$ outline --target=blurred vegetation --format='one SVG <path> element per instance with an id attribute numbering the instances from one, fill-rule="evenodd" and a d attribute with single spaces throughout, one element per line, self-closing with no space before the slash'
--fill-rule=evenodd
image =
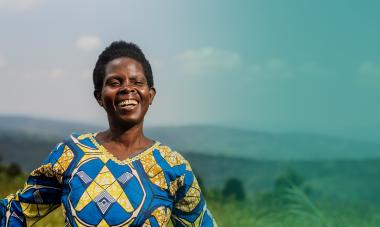
<path id="1" fill-rule="evenodd" d="M 9 177 L 13 177 L 18 176 L 22 174 L 22 171 L 20 167 L 17 163 L 12 162 L 9 166 L 5 167 L 5 172 Z"/>
<path id="2" fill-rule="evenodd" d="M 191 164 L 207 201 L 208 206 L 220 226 L 291 227 L 380 227 L 380 180 L 380 158 L 378 150 L 379 144 L 342 140 L 337 138 L 308 134 L 271 134 L 259 132 L 238 131 L 229 129 L 195 126 L 191 127 L 158 128 L 149 132 L 152 137 L 177 147 Z M 3 157 L 3 163 L 18 163 L 0 165 L 0 199 L 22 187 L 26 176 L 20 172 L 19 166 L 24 172 L 29 172 L 44 160 L 55 143 L 74 130 L 68 128 L 67 122 L 60 125 L 51 122 L 47 125 L 40 121 L 34 123 L 24 119 L 3 119 L 0 124 L 4 130 L 4 124 L 9 126 L 7 130 L 0 131 L 0 153 Z M 57 209 L 35 226 L 63 226 L 63 219 L 61 209 Z M 13 130 L 17 124 L 19 130 Z"/>
<path id="3" fill-rule="evenodd" d="M 240 179 L 236 178 L 232 178 L 228 179 L 223 189 L 222 194 L 224 198 L 228 199 L 232 199 L 238 201 L 243 201 L 245 198 L 246 197 L 242 181 Z"/>
<path id="4" fill-rule="evenodd" d="M 208 205 L 219 225 L 220 226 L 243 226 L 266 227 L 357 227 L 371 227 L 380 226 L 380 205 L 376 204 L 352 202 L 345 200 L 331 200 L 328 198 L 323 198 L 313 199 L 313 194 L 312 190 L 303 177 L 292 169 L 279 175 L 271 191 L 265 192 L 256 192 L 256 194 L 243 200 L 239 200 L 232 197 L 225 199 L 223 193 L 215 189 L 209 190 L 207 199 Z"/>
<path id="5" fill-rule="evenodd" d="M 279 174 L 270 191 L 257 191 L 253 194 L 245 194 L 243 198 L 238 196 L 241 193 L 246 193 L 243 179 L 233 178 L 225 182 L 225 186 L 221 189 L 216 188 L 207 190 L 203 189 L 206 193 L 206 198 L 208 206 L 217 221 L 218 225 L 222 227 L 241 226 L 268 227 L 364 227 L 376 227 L 380 226 L 380 205 L 376 204 L 352 202 L 347 200 L 333 200 L 321 197 L 315 198 L 313 190 L 307 183 L 307 179 L 294 170 L 291 169 Z M 21 188 L 26 177 L 23 173 L 15 177 L 9 176 L 6 171 L 10 166 L 3 165 L 0 172 L 0 197 L 3 198 Z M 33 225 L 39 227 L 62 226 L 64 222 L 61 207 L 51 213 L 35 225 Z"/>

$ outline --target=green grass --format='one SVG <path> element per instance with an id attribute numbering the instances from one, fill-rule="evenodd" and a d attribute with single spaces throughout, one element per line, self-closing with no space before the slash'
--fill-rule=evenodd
<path id="1" fill-rule="evenodd" d="M 17 190 L 22 188 L 24 184 L 25 180 L 25 176 L 20 175 L 14 178 L 10 178 L 5 174 L 2 172 L 0 172 L 0 198 L 3 198 L 11 194 L 14 194 Z M 50 227 L 63 226 L 64 220 L 61 208 L 58 208 L 52 212 L 47 216 L 34 225 L 34 226 L 39 227 Z"/>
<path id="2" fill-rule="evenodd" d="M 352 203 L 348 201 L 332 202 L 328 200 L 323 200 L 313 201 L 299 189 L 295 187 L 287 189 L 283 195 L 286 202 L 281 204 L 272 199 L 268 199 L 264 194 L 258 194 L 249 197 L 246 201 L 240 202 L 232 200 L 225 200 L 215 196 L 208 194 L 207 203 L 219 226 L 224 227 L 238 226 L 269 227 L 369 227 L 376 227 L 380 226 L 380 205 L 376 205 Z M 14 178 L 11 180 L 3 174 L 0 174 L 0 197 L 3 198 L 9 194 L 16 192 L 18 188 L 22 187 L 25 177 L 21 176 Z M 63 226 L 63 217 L 61 208 L 58 208 L 36 224 L 37 227 Z"/>
<path id="3" fill-rule="evenodd" d="M 299 189 L 294 187 L 287 190 L 283 196 L 285 203 L 281 204 L 275 201 L 265 198 L 262 195 L 244 202 L 230 201 L 219 201 L 209 200 L 208 203 L 219 226 L 243 226 L 266 227 L 359 227 L 376 227 L 380 226 L 380 205 L 375 205 L 351 203 L 346 201 L 332 202 L 327 200 L 315 202 L 313 201 Z"/>

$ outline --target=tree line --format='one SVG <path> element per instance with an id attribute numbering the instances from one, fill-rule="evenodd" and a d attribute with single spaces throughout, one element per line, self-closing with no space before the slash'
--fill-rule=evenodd
<path id="1" fill-rule="evenodd" d="M 5 173 L 7 176 L 12 177 L 18 176 L 22 174 L 22 170 L 20 166 L 16 163 L 13 162 L 7 165 L 3 164 L 2 161 L 3 160 L 1 156 L 0 157 L 0 174 L 3 173 Z"/>

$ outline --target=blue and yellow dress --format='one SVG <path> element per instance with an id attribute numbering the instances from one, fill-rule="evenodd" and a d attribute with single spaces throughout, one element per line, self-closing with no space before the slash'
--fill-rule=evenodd
<path id="1" fill-rule="evenodd" d="M 73 134 L 56 146 L 41 166 L 32 172 L 28 178 L 24 188 L 16 193 L 0 201 L 0 226 L 30 226 L 61 205 L 64 212 L 66 226 L 166 226 L 170 219 L 174 226 L 217 226 L 207 207 L 199 186 L 189 164 L 180 154 L 157 142 L 149 148 L 132 158 L 122 161 L 118 160 L 96 141 L 94 133 L 78 135 Z"/>

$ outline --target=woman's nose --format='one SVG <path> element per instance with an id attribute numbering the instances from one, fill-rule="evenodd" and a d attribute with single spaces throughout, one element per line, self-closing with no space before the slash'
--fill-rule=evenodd
<path id="1" fill-rule="evenodd" d="M 125 83 L 127 84 L 125 84 L 120 88 L 119 93 L 123 94 L 127 94 L 132 92 L 136 92 L 135 91 L 134 87 L 129 84 Z"/>

